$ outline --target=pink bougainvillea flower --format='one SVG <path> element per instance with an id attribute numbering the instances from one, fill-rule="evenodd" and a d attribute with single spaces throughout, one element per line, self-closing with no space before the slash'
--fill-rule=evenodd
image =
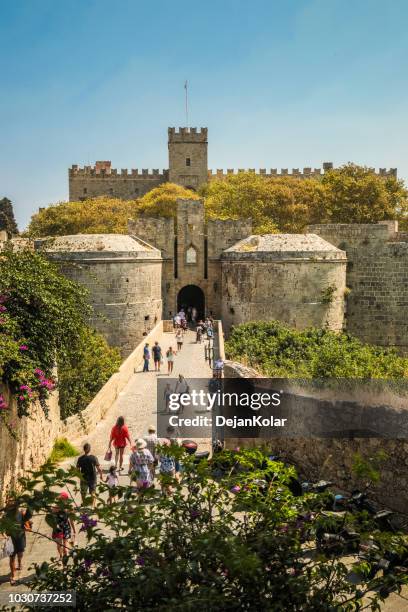
<path id="1" fill-rule="evenodd" d="M 0 312 L 6 312 L 7 308 L 3 305 L 0 305 Z"/>
<path id="2" fill-rule="evenodd" d="M 20 386 L 20 390 L 30 390 L 30 387 L 27 385 L 24 384 Z"/>
<path id="3" fill-rule="evenodd" d="M 28 350 L 28 346 L 24 344 L 19 346 L 19 350 L 24 351 Z"/>
<path id="4" fill-rule="evenodd" d="M 3 396 L 3 395 L 0 394 L 0 409 L 7 409 L 8 407 L 8 405 L 5 400 Z"/>
<path id="5" fill-rule="evenodd" d="M 0 304 L 3 304 L 8 298 L 7 296 L 3 294 L 4 295 L 0 295 Z"/>
<path id="6" fill-rule="evenodd" d="M 238 485 L 233 485 L 235 486 L 231 487 L 230 491 L 233 493 L 239 493 L 241 491 L 241 487 Z"/>
<path id="7" fill-rule="evenodd" d="M 37 368 L 34 371 L 35 375 L 37 375 L 39 377 L 44 377 L 45 375 L 43 371 L 41 369 Z"/>
<path id="8" fill-rule="evenodd" d="M 26 398 L 24 397 L 26 396 L 20 395 L 18 399 L 21 401 L 25 401 Z"/>

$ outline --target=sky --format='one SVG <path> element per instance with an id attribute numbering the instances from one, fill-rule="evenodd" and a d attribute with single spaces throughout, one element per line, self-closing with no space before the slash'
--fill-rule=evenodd
<path id="1" fill-rule="evenodd" d="M 325 160 L 338 165 L 351 161 L 374 167 L 397 167 L 400 178 L 408 179 L 407 133 L 408 129 L 408 3 L 404 0 L 205 0 L 144 0 L 0 0 L 0 197 L 11 198 L 21 230 L 40 206 L 68 199 L 68 166 L 109 159 L 116 168 L 167 168 L 167 126 L 185 126 L 184 81 L 189 81 L 190 125 L 209 128 L 209 168 L 287 168 L 320 167 Z"/>

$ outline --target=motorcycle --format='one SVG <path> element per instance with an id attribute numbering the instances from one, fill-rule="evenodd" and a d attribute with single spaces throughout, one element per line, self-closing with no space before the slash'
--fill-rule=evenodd
<path id="1" fill-rule="evenodd" d="M 194 464 L 198 464 L 201 461 L 209 458 L 210 452 L 208 451 L 201 451 L 197 452 L 198 445 L 195 441 L 191 440 L 183 440 L 181 446 L 186 450 L 187 454 L 191 456 L 194 455 Z"/>

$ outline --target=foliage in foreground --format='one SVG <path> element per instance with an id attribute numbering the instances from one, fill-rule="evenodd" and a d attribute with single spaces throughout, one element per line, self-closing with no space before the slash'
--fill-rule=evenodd
<path id="1" fill-rule="evenodd" d="M 74 468 L 67 473 L 48 464 L 30 478 L 22 482 L 24 490 L 15 503 L 44 515 L 51 530 L 55 520 L 50 508 L 65 505 L 80 530 L 86 534 L 87 546 L 69 552 L 65 567 L 53 562 L 37 565 L 31 588 L 36 591 L 76 590 L 78 609 L 89 611 L 127 609 L 171 611 L 210 610 L 247 610 L 321 612 L 330 610 L 347 611 L 361 609 L 363 596 L 366 609 L 377 610 L 380 594 L 372 590 L 392 580 L 385 577 L 368 579 L 370 564 L 358 562 L 356 558 L 332 555 L 317 551 L 314 545 L 316 530 L 328 522 L 322 510 L 325 501 L 323 495 L 309 494 L 294 498 L 287 486 L 295 473 L 293 468 L 271 460 L 258 449 L 235 452 L 223 452 L 215 461 L 223 466 L 223 477 L 216 481 L 213 477 L 214 464 L 205 460 L 197 466 L 186 456 L 182 457 L 184 469 L 180 483 L 170 479 L 175 491 L 168 497 L 158 497 L 153 489 L 144 489 L 139 497 L 128 487 L 118 487 L 119 502 L 106 506 L 99 496 L 105 485 L 99 487 L 98 506 L 92 515 L 76 507 L 73 501 L 65 502 L 57 498 L 62 487 L 74 493 L 76 485 Z M 367 519 L 358 524 L 352 516 L 341 521 L 351 521 L 362 538 L 377 537 Z M 407 547 L 403 536 L 382 534 L 382 549 Z M 0 531 L 11 528 L 6 519 L 0 518 Z M 399 575 L 391 578 L 397 586 L 407 579 Z M 260 483 L 267 481 L 270 487 L 261 490 Z M 173 448 L 172 453 L 181 456 L 181 448 Z M 357 580 L 349 580 L 353 573 Z"/>
<path id="2" fill-rule="evenodd" d="M 143 212 L 149 216 L 175 216 L 177 198 L 184 198 L 197 199 L 197 194 L 180 186 L 169 183 L 165 183 L 137 200 L 125 200 L 107 197 L 90 198 L 79 202 L 64 202 L 52 205 L 41 210 L 32 216 L 27 232 L 32 238 L 49 236 L 68 235 L 82 233 L 117 233 L 128 234 L 127 223 L 130 218 L 134 218 Z"/>
<path id="3" fill-rule="evenodd" d="M 86 290 L 59 273 L 57 266 L 42 255 L 27 249 L 16 252 L 7 247 L 0 255 L 0 380 L 7 385 L 17 401 L 19 416 L 27 415 L 34 399 L 39 398 L 45 411 L 48 394 L 55 386 L 54 376 L 55 364 L 59 368 L 62 417 L 72 413 L 72 406 L 76 409 L 85 407 L 97 384 L 102 385 L 117 368 L 120 362 L 117 351 L 110 349 L 103 338 L 90 330 L 87 324 L 92 311 L 88 303 Z M 7 414 L 8 405 L 0 395 L 0 411 L 3 417 Z M 96 373 L 101 359 L 101 369 Z"/>
<path id="4" fill-rule="evenodd" d="M 66 458 L 74 457 L 80 454 L 78 450 L 65 438 L 58 438 L 54 443 L 53 448 L 51 452 L 49 460 L 54 463 L 56 463 Z"/>
<path id="5" fill-rule="evenodd" d="M 229 358 L 235 359 L 258 370 L 269 377 L 294 378 L 360 378 L 397 379 L 408 376 L 408 359 L 400 356 L 393 350 L 371 345 L 364 344 L 356 338 L 345 333 L 335 333 L 325 329 L 312 328 L 302 331 L 292 329 L 277 321 L 264 322 L 258 321 L 239 325 L 233 328 L 226 344 L 226 351 Z"/>

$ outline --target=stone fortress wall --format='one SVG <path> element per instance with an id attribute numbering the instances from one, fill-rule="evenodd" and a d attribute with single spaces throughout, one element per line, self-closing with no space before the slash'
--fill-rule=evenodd
<path id="1" fill-rule="evenodd" d="M 81 168 L 77 165 L 73 165 L 69 170 L 69 201 L 80 201 L 89 198 L 104 196 L 116 197 L 121 199 L 132 200 L 142 196 L 146 193 L 157 187 L 161 184 L 168 181 L 168 171 L 165 170 L 161 172 L 157 169 L 150 171 L 147 169 L 142 169 L 140 173 L 138 169 L 123 169 L 120 171 L 111 167 L 111 161 L 100 162 L 99 160 L 94 166 L 86 166 Z"/>
<path id="2" fill-rule="evenodd" d="M 225 180 L 228 176 L 235 175 L 246 172 L 252 173 L 267 178 L 279 178 L 290 177 L 300 179 L 305 179 L 309 178 L 320 179 L 327 172 L 333 169 L 333 162 L 323 162 L 323 168 L 318 168 L 304 167 L 303 171 L 298 168 L 293 168 L 291 173 L 288 168 L 282 168 L 279 172 L 277 168 L 265 169 L 266 168 L 256 169 L 252 168 L 248 169 L 226 169 L 208 170 L 208 181 L 219 180 Z M 397 176 L 397 168 L 380 168 L 377 172 L 373 167 L 371 171 L 376 174 L 385 178 L 393 176 L 393 178 Z"/>
<path id="3" fill-rule="evenodd" d="M 212 180 L 223 180 L 228 176 L 247 171 L 258 174 L 267 178 L 277 178 L 289 176 L 296 178 L 309 178 L 320 179 L 325 173 L 333 168 L 333 163 L 325 162 L 322 169 L 318 168 L 305 167 L 302 172 L 299 168 L 294 168 L 291 173 L 286 169 L 269 169 L 263 168 L 258 170 L 252 169 L 247 170 L 241 169 L 214 170 L 208 169 L 208 128 L 182 127 L 178 129 L 171 126 L 168 130 L 168 150 L 169 168 L 161 171 L 157 169 L 150 171 L 146 169 L 123 169 L 119 170 L 112 167 L 111 161 L 97 161 L 94 166 L 88 165 L 82 168 L 76 163 L 68 170 L 69 186 L 69 201 L 78 201 L 101 196 L 107 196 L 125 199 L 135 199 L 142 196 L 149 191 L 168 181 L 189 188 L 196 190 L 202 185 Z M 378 174 L 384 178 L 397 175 L 397 168 L 380 168 Z"/>
<path id="4" fill-rule="evenodd" d="M 332 244 L 345 251 L 347 255 L 347 286 L 350 291 L 346 301 L 346 329 L 352 334 L 369 343 L 396 347 L 406 354 L 408 347 L 408 235 L 398 232 L 398 223 L 393 221 L 376 224 L 347 224 L 313 225 L 308 230 L 319 235 Z"/>

